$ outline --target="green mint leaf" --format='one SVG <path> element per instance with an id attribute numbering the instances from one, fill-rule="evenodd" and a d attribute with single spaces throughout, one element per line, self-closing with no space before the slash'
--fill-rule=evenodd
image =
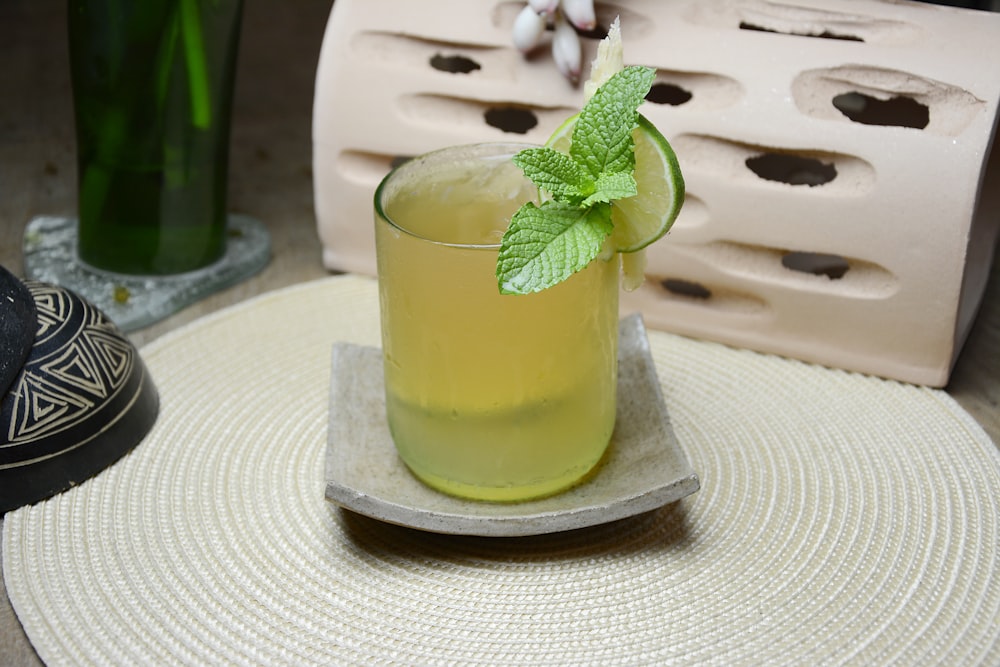
<path id="1" fill-rule="evenodd" d="M 525 294 L 540 291 L 561 282 L 590 263 L 600 253 L 605 240 L 612 231 L 611 201 L 636 196 L 634 144 L 632 134 L 638 122 L 638 108 L 651 86 L 656 71 L 647 67 L 628 67 L 616 73 L 597 90 L 581 111 L 574 128 L 568 157 L 549 148 L 524 149 L 513 160 L 534 183 L 553 197 L 541 205 L 526 204 L 515 213 L 501 242 L 496 271 L 500 293 Z"/>
<path id="2" fill-rule="evenodd" d="M 637 184 L 632 172 L 613 172 L 607 174 L 603 174 L 599 176 L 595 185 L 595 191 L 582 202 L 581 206 L 588 207 L 598 202 L 609 203 L 614 200 L 632 197 L 638 194 Z"/>
<path id="3" fill-rule="evenodd" d="M 632 133 L 637 121 L 638 109 L 651 87 L 656 72 L 651 68 L 631 65 L 616 73 L 597 90 L 582 110 L 572 136 L 570 155 L 583 166 L 595 181 L 601 174 L 613 172 L 634 172 L 634 144 Z"/>
<path id="4" fill-rule="evenodd" d="M 497 266 L 497 276 L 500 292 L 504 294 L 526 294 L 540 291 L 561 282 L 584 267 L 600 253 L 603 242 L 612 230 L 610 204 L 597 204 L 586 209 L 551 200 L 543 203 L 540 207 L 530 203 L 524 205 L 515 214 L 502 240 Z"/>
<path id="5" fill-rule="evenodd" d="M 593 192 L 595 188 L 592 180 L 576 161 L 569 156 L 547 147 L 524 149 L 514 156 L 513 161 L 536 185 L 550 193 L 555 200 L 570 203 L 577 204 Z"/>

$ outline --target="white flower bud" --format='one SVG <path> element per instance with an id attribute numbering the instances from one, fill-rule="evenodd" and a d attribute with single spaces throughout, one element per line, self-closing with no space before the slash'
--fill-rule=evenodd
<path id="1" fill-rule="evenodd" d="M 594 5 L 594 0 L 562 0 L 562 9 L 568 20 L 578 29 L 584 31 L 589 31 L 594 29 L 597 25 Z"/>
<path id="2" fill-rule="evenodd" d="M 581 71 L 582 49 L 579 37 L 574 29 L 568 22 L 561 13 L 557 13 L 555 20 L 555 27 L 552 45 L 552 54 L 557 67 L 564 76 L 574 83 L 579 80 Z"/>
<path id="3" fill-rule="evenodd" d="M 546 28 L 546 18 L 534 11 L 531 6 L 525 6 L 515 19 L 512 31 L 513 42 L 516 48 L 523 53 L 530 51 L 539 44 Z"/>

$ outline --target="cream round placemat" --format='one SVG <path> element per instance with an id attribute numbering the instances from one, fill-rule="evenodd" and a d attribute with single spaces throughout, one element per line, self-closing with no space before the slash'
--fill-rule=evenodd
<path id="1" fill-rule="evenodd" d="M 490 539 L 427 534 L 348 514 L 325 501 L 323 469 L 331 345 L 336 341 L 378 343 L 376 285 L 368 279 L 340 276 L 271 293 L 181 328 L 141 350 L 162 394 L 161 420 L 138 448 L 107 471 L 56 498 L 7 514 L 3 534 L 4 575 L 11 601 L 40 657 L 49 664 L 187 665 L 198 664 L 472 664 L 967 665 L 1000 663 L 1000 572 L 998 568 L 1000 456 L 984 432 L 944 393 L 653 332 L 650 342 L 678 439 L 703 481 L 699 493 L 660 510 L 605 526 L 532 538 Z"/>

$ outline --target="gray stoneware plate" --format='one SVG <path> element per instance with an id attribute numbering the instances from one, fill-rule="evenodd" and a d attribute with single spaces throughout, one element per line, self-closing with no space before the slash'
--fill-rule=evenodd
<path id="1" fill-rule="evenodd" d="M 620 323 L 618 408 L 616 427 L 609 449 L 596 474 L 566 492 L 537 500 L 518 503 L 491 503 L 463 500 L 434 491 L 415 478 L 397 455 L 386 423 L 381 349 L 342 343 L 334 345 L 326 465 L 326 499 L 346 509 L 382 521 L 437 533 L 503 537 L 532 535 L 576 529 L 622 519 L 661 507 L 697 491 L 700 484 L 672 430 L 641 317 L 633 314 Z"/>

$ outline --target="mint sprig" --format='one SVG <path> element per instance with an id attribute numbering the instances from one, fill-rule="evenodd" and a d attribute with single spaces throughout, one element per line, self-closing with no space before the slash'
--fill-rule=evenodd
<path id="1" fill-rule="evenodd" d="M 539 205 L 527 203 L 514 214 L 501 242 L 496 272 L 500 292 L 504 294 L 526 294 L 540 291 L 561 282 L 586 266 L 599 255 L 605 240 L 612 231 L 611 201 L 637 195 L 633 133 L 637 124 L 638 108 L 649 91 L 655 74 L 652 68 L 631 65 L 616 73 L 597 90 L 581 111 L 573 131 L 569 155 L 547 147 L 525 149 L 514 157 L 515 164 L 540 188 L 551 196 Z"/>

